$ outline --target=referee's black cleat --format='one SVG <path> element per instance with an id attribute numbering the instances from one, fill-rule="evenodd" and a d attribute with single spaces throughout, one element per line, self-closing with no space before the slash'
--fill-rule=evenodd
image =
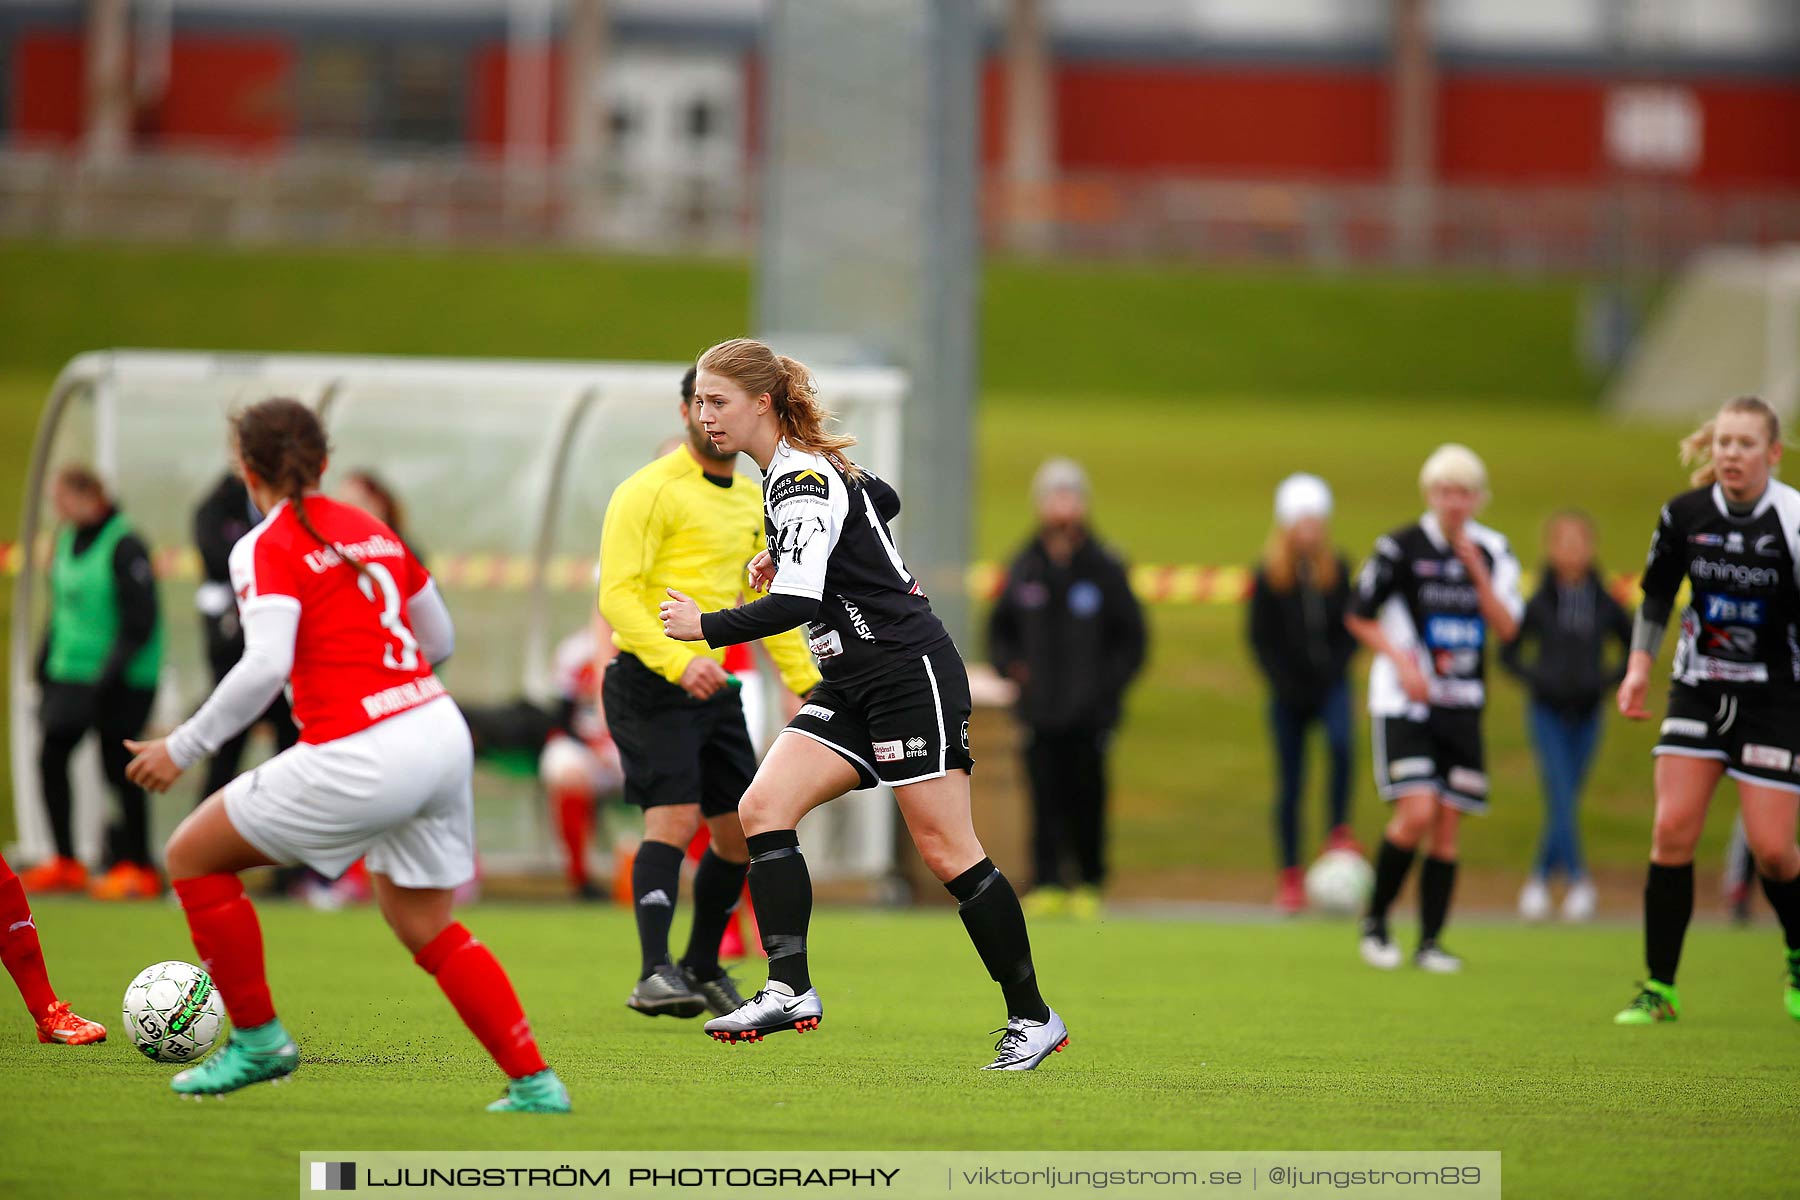
<path id="1" fill-rule="evenodd" d="M 704 998 L 707 1007 L 714 1016 L 724 1017 L 742 1007 L 746 1002 L 736 988 L 730 974 L 721 969 L 716 977 L 704 980 L 700 979 L 690 970 L 684 966 L 680 970 L 690 989 Z"/>
<path id="2" fill-rule="evenodd" d="M 799 1033 L 810 1032 L 818 1027 L 822 1019 L 822 1004 L 816 990 L 811 988 L 796 996 L 787 986 L 771 980 L 765 988 L 736 1010 L 707 1021 L 703 1029 L 710 1036 L 722 1042 L 757 1042 L 768 1034 L 791 1029 Z"/>
<path id="3" fill-rule="evenodd" d="M 665 1015 L 692 1019 L 707 1008 L 707 999 L 690 987 L 684 974 L 672 964 L 664 963 L 655 968 L 651 974 L 637 983 L 627 1001 L 627 1006 L 648 1016 Z"/>

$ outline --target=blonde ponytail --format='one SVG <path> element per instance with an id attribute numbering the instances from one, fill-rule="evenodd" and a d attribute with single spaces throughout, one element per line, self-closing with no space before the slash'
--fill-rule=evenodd
<path id="1" fill-rule="evenodd" d="M 1726 402 L 1715 417 L 1709 419 L 1678 443 L 1681 464 L 1695 467 L 1690 476 L 1691 487 L 1710 487 L 1716 480 L 1716 471 L 1712 458 L 1712 447 L 1718 417 L 1728 413 L 1745 412 L 1757 414 L 1765 420 L 1769 444 L 1774 445 L 1781 441 L 1781 425 L 1779 417 L 1765 401 L 1755 395 L 1740 395 Z"/>
<path id="2" fill-rule="evenodd" d="M 800 361 L 775 354 L 764 344 L 753 339 L 739 338 L 720 343 L 703 352 L 698 361 L 699 368 L 732 380 L 752 396 L 769 394 L 782 437 L 796 450 L 824 456 L 855 479 L 863 473 L 844 453 L 857 442 L 853 436 L 829 431 L 832 415 L 819 400 L 811 371 Z"/>

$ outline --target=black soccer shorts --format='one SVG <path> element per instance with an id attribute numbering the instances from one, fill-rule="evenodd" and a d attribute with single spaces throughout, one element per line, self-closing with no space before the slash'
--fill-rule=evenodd
<path id="1" fill-rule="evenodd" d="M 647 667 L 633 655 L 620 652 L 607 667 L 601 696 L 608 727 L 618 748 L 625 778 L 624 799 L 641 808 L 698 803 L 706 818 L 736 811 L 757 767 L 738 689 L 725 686 L 706 701 L 697 700 Z"/>
<path id="2" fill-rule="evenodd" d="M 968 725 L 972 707 L 966 669 L 953 644 L 946 642 L 935 650 L 866 681 L 843 685 L 826 681 L 817 686 L 785 731 L 804 736 L 830 747 L 856 768 L 863 787 L 900 786 L 938 778 L 953 770 L 973 771 L 973 760 L 968 749 Z"/>
<path id="3" fill-rule="evenodd" d="M 1479 709 L 1433 708 L 1424 722 L 1399 717 L 1377 717 L 1372 720 L 1373 755 L 1378 789 L 1383 799 L 1391 802 L 1403 793 L 1428 786 L 1438 792 L 1443 802 L 1464 812 L 1479 815 L 1488 812 L 1488 783 Z"/>
<path id="4" fill-rule="evenodd" d="M 1682 685 L 1671 686 L 1668 709 L 1653 754 L 1715 759 L 1726 764 L 1726 773 L 1733 778 L 1798 794 L 1800 789 L 1800 697 Z"/>

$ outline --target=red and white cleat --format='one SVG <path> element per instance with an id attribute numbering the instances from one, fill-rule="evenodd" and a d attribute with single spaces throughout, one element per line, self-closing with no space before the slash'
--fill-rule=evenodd
<path id="1" fill-rule="evenodd" d="M 104 1026 L 73 1013 L 66 1002 L 60 1000 L 53 1003 L 37 1021 L 37 1036 L 40 1043 L 53 1043 L 69 1045 L 79 1045 L 102 1042 L 107 1037 Z"/>

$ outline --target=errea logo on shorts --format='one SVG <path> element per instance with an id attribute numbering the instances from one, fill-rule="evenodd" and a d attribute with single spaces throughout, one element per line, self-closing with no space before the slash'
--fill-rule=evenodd
<path id="1" fill-rule="evenodd" d="M 1742 747 L 1741 760 L 1746 767 L 1761 767 L 1785 772 L 1792 768 L 1794 759 L 1792 752 L 1782 748 L 1758 744 L 1746 744 Z"/>
<path id="2" fill-rule="evenodd" d="M 906 757 L 923 757 L 927 754 L 928 743 L 923 737 L 915 736 L 905 740 L 905 747 Z"/>

